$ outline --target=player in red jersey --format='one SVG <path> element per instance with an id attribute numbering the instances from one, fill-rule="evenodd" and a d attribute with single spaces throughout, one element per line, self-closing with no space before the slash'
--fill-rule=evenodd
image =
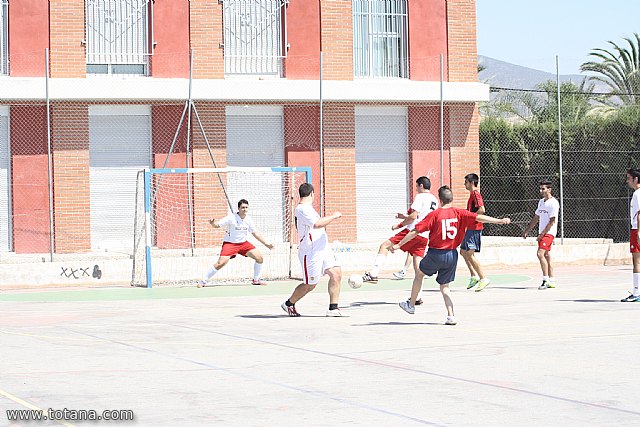
<path id="1" fill-rule="evenodd" d="M 481 241 L 483 226 L 481 222 L 476 221 L 473 225 L 468 228 L 465 234 L 460 248 L 460 252 L 470 272 L 471 277 L 466 289 L 471 289 L 477 285 L 476 292 L 482 291 L 491 282 L 485 275 L 481 265 L 478 260 L 473 254 L 479 253 L 481 249 Z M 478 189 L 479 179 L 478 175 L 474 173 L 470 173 L 465 176 L 465 187 L 470 194 L 467 204 L 467 210 L 479 214 L 485 214 L 484 202 L 481 194 Z"/>
<path id="2" fill-rule="evenodd" d="M 467 210 L 452 207 L 453 194 L 448 186 L 443 186 L 437 191 L 442 207 L 430 213 L 420 222 L 397 244 L 393 245 L 390 249 L 392 251 L 396 250 L 422 232 L 429 231 L 429 241 L 427 254 L 420 263 L 412 288 L 410 300 L 401 302 L 400 307 L 410 314 L 414 314 L 416 297 L 422 285 L 422 281 L 425 275 L 430 276 L 437 273 L 436 281 L 439 283 L 447 311 L 447 318 L 445 324 L 452 325 L 457 323 L 454 314 L 452 301 L 450 296 L 449 283 L 454 280 L 458 257 L 457 247 L 462 243 L 466 229 L 477 221 L 485 223 L 504 224 L 510 224 L 510 218 L 499 219 L 474 213 Z"/>

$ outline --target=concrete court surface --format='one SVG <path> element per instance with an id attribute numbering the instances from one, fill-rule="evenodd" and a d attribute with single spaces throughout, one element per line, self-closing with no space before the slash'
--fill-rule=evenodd
<path id="1" fill-rule="evenodd" d="M 297 305 L 303 317 L 289 319 L 279 307 L 296 283 L 272 283 L 265 287 L 235 286 L 205 288 L 141 289 L 130 288 L 17 290 L 0 292 L 0 425 L 61 425 L 53 422 L 10 423 L 6 418 L 6 409 L 132 409 L 135 414 L 135 422 L 64 422 L 64 425 L 226 426 L 331 425 L 398 426 L 411 425 L 640 425 L 640 331 L 640 303 L 620 303 L 631 283 L 631 266 L 557 267 L 558 289 L 538 290 L 540 271 L 535 267 L 490 272 L 496 283 L 479 293 L 465 290 L 466 275 L 460 270 L 452 293 L 459 325 L 445 327 L 445 306 L 432 278 L 425 281 L 424 303 L 413 316 L 405 313 L 396 304 L 407 296 L 411 281 L 384 280 L 357 290 L 344 289 L 340 300 L 344 318 L 324 318 L 328 300 L 325 281 Z"/>

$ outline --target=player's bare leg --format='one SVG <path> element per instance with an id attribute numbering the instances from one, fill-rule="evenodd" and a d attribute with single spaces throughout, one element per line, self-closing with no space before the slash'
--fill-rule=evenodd
<path id="1" fill-rule="evenodd" d="M 380 270 L 384 264 L 387 255 L 389 250 L 393 244 L 390 240 L 386 240 L 380 244 L 378 253 L 375 259 L 374 264 L 370 271 L 366 272 L 363 276 L 363 281 L 371 283 L 378 283 L 378 275 Z"/>
<path id="2" fill-rule="evenodd" d="M 329 277 L 328 290 L 330 298 L 330 304 L 338 304 L 341 286 L 342 272 L 340 267 L 333 267 L 326 270 L 325 272 Z"/>
<path id="3" fill-rule="evenodd" d="M 540 285 L 538 289 L 547 289 L 549 286 L 549 262 L 550 258 L 547 255 L 549 252 L 543 249 L 538 249 L 537 254 L 541 268 L 543 276 L 543 281 L 541 285 Z"/>
<path id="4" fill-rule="evenodd" d="M 206 286 L 207 282 L 212 277 L 222 268 L 229 262 L 230 258 L 229 256 L 220 256 L 212 268 L 210 268 L 206 275 L 202 280 L 198 282 L 197 287 L 200 288 Z"/>
<path id="5" fill-rule="evenodd" d="M 410 306 L 420 305 L 422 302 L 418 303 L 420 292 L 422 288 L 423 282 L 425 275 L 419 268 L 419 262 L 420 258 L 418 257 L 414 257 L 414 264 L 415 276 L 413 281 L 412 286 L 410 301 Z M 416 262 L 416 258 L 419 260 Z"/>
<path id="6" fill-rule="evenodd" d="M 453 308 L 453 304 L 452 300 L 450 296 L 450 292 L 449 283 L 440 285 L 440 290 L 443 297 L 444 301 L 447 311 L 447 318 L 445 324 L 450 325 L 455 325 L 457 322 L 455 318 Z"/>
<path id="7" fill-rule="evenodd" d="M 300 283 L 294 290 L 291 296 L 288 300 L 281 304 L 281 308 L 291 317 L 298 317 L 301 315 L 296 311 L 295 305 L 298 301 L 315 288 L 316 284 L 312 284 Z"/>
<path id="8" fill-rule="evenodd" d="M 422 287 L 422 282 L 425 275 L 419 268 L 415 268 L 415 276 L 412 284 L 411 295 L 409 299 L 405 301 L 400 302 L 399 305 L 404 311 L 410 314 L 415 314 L 415 307 L 417 300 L 419 294 Z M 416 265 L 414 262 L 414 268 Z"/>
<path id="9" fill-rule="evenodd" d="M 635 275 L 640 275 L 640 253 L 632 252 L 633 276 L 633 291 L 626 297 L 621 300 L 623 302 L 640 302 L 640 291 L 638 283 L 640 282 L 639 278 Z"/>
<path id="10" fill-rule="evenodd" d="M 215 262 L 214 267 L 216 270 L 220 270 L 222 268 L 229 262 L 230 258 L 229 256 L 220 256 L 216 263 Z"/>
<path id="11" fill-rule="evenodd" d="M 472 277 L 478 275 L 477 270 L 476 272 L 475 267 L 472 262 L 471 259 L 473 256 L 474 251 L 470 250 L 466 250 L 460 249 L 460 253 L 462 256 Z"/>
<path id="12" fill-rule="evenodd" d="M 420 276 L 419 281 L 419 285 L 418 292 L 416 296 L 415 300 L 412 301 L 411 305 L 421 305 L 423 302 L 421 298 L 421 293 L 424 276 L 426 276 L 422 272 L 419 267 L 422 257 L 413 255 L 413 259 L 414 277 L 412 288 L 413 291 L 413 286 L 416 286 L 416 281 L 419 275 Z"/>
<path id="13" fill-rule="evenodd" d="M 263 264 L 263 257 L 260 251 L 257 248 L 247 252 L 246 256 L 255 260 L 253 280 L 252 281 L 252 285 L 266 285 L 266 283 L 261 281 L 260 278 L 261 273 Z"/>

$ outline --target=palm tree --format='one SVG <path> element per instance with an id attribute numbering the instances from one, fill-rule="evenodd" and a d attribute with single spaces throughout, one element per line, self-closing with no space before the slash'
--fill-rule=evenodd
<path id="1" fill-rule="evenodd" d="M 638 33 L 634 33 L 635 39 L 631 38 L 624 38 L 628 44 L 628 47 L 620 46 L 612 41 L 608 41 L 612 48 L 611 50 L 596 48 L 591 51 L 589 55 L 599 61 L 588 61 L 581 65 L 581 71 L 593 72 L 599 75 L 589 77 L 592 80 L 602 82 L 610 88 L 610 94 L 620 100 L 616 104 L 630 105 L 638 105 L 640 102 L 640 37 Z M 615 104 L 616 102 L 610 99 L 610 103 Z"/>

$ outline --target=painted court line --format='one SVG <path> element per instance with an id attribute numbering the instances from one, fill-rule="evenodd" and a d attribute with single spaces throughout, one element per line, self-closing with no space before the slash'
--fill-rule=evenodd
<path id="1" fill-rule="evenodd" d="M 13 401 L 31 410 L 41 411 L 41 412 L 45 413 L 47 412 L 38 407 L 28 402 L 1 389 L 0 390 L 0 396 L 3 396 L 8 399 Z M 49 420 L 54 421 L 62 425 L 69 427 L 75 427 L 75 425 L 59 420 Z"/>
<path id="2" fill-rule="evenodd" d="M 634 415 L 640 416 L 640 412 L 607 406 L 595 403 L 546 394 L 518 388 L 500 385 L 443 374 L 408 367 L 385 362 L 364 359 L 346 355 L 335 354 L 317 350 L 313 350 L 254 338 L 246 337 L 187 326 L 172 324 L 166 324 L 170 326 L 198 331 L 244 340 L 290 349 L 354 361 L 397 369 L 465 383 L 484 386 L 521 393 L 573 404 L 586 406 L 598 409 L 602 409 Z"/>
<path id="3" fill-rule="evenodd" d="M 442 426 L 445 424 L 417 418 L 382 408 L 369 405 L 343 398 L 318 390 L 307 389 L 278 381 L 225 368 L 205 362 L 195 360 L 132 344 L 74 330 L 65 328 L 70 332 L 108 342 L 158 355 L 168 358 L 194 364 L 218 371 L 221 371 L 233 376 L 238 376 L 247 379 L 253 380 L 306 394 L 325 399 L 333 400 L 342 404 L 381 413 L 406 420 L 413 421 L 421 424 L 437 426 Z M 168 325 L 175 326 L 181 327 L 178 325 Z"/>

